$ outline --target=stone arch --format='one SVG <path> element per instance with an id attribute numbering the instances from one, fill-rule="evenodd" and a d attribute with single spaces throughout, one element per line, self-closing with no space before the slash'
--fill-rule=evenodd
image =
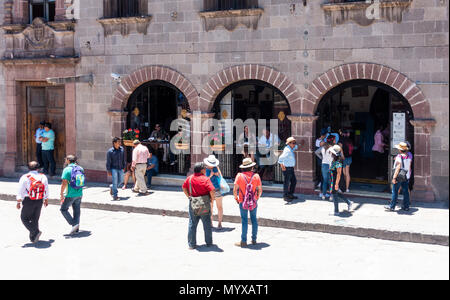
<path id="1" fill-rule="evenodd" d="M 167 82 L 178 88 L 183 93 L 187 100 L 191 109 L 193 109 L 197 107 L 198 94 L 196 89 L 189 80 L 185 78 L 182 74 L 168 67 L 156 65 L 151 66 L 146 66 L 136 70 L 121 80 L 121 82 L 116 89 L 111 106 L 110 111 L 122 111 L 126 105 L 129 97 L 134 91 L 138 87 L 147 82 L 155 80 L 159 80 Z"/>
<path id="2" fill-rule="evenodd" d="M 383 65 L 371 63 L 351 63 L 338 66 L 331 69 L 316 78 L 309 86 L 306 90 L 301 105 L 303 114 L 314 115 L 320 101 L 325 94 L 333 88 L 343 83 L 351 80 L 362 79 L 370 80 L 382 83 L 393 88 L 403 95 L 412 108 L 415 119 L 432 119 L 429 101 L 425 97 L 420 88 L 411 80 L 405 75 L 389 67 Z"/>
<path id="3" fill-rule="evenodd" d="M 246 64 L 242 65 L 238 65 L 226 68 L 212 76 L 200 93 L 199 100 L 199 110 L 207 112 L 211 111 L 217 96 L 228 86 L 234 83 L 245 80 L 259 80 L 270 84 L 282 92 L 288 101 L 291 108 L 291 114 L 300 113 L 301 94 L 291 80 L 285 75 L 273 68 L 267 66 L 255 64 Z"/>

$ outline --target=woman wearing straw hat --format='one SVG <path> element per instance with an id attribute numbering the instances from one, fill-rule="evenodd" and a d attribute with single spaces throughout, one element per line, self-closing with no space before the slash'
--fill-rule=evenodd
<path id="1" fill-rule="evenodd" d="M 259 199 L 262 193 L 262 185 L 260 176 L 256 173 L 253 172 L 253 167 L 257 164 L 250 158 L 244 158 L 242 163 L 240 166 L 241 172 L 236 175 L 233 192 L 235 200 L 239 204 L 242 227 L 241 241 L 235 244 L 236 246 L 241 247 L 247 246 L 248 218 L 248 214 L 249 212 L 252 224 L 252 244 L 255 245 L 257 240 L 258 225 L 257 220 L 257 211 L 258 203 L 252 210 L 244 209 L 244 201 L 247 191 L 247 186 L 251 184 L 253 188 L 252 191 L 254 194 L 256 202 Z"/>
<path id="2" fill-rule="evenodd" d="M 401 152 L 396 157 L 394 163 L 394 174 L 392 180 L 393 187 L 392 188 L 392 196 L 391 201 L 389 205 L 385 206 L 385 209 L 389 211 L 394 211 L 397 202 L 399 189 L 401 186 L 403 194 L 403 201 L 402 210 L 408 211 L 410 205 L 409 186 L 409 182 L 411 175 L 411 170 L 412 158 L 408 154 L 409 148 L 407 144 L 402 142 L 394 147 Z M 406 173 L 405 176 L 398 176 L 402 173 Z"/>
<path id="3" fill-rule="evenodd" d="M 219 160 L 212 154 L 207 157 L 203 161 L 206 167 L 206 175 L 211 181 L 215 189 L 215 200 L 218 212 L 218 228 L 220 229 L 222 228 L 223 210 L 222 200 L 223 198 L 220 189 L 220 180 L 222 176 L 219 166 Z M 214 200 L 211 203 L 211 224 L 213 224 L 213 214 Z"/>

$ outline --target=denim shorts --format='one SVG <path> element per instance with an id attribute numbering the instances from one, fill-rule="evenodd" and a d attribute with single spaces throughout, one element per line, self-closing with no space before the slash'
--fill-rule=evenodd
<path id="1" fill-rule="evenodd" d="M 345 158 L 343 163 L 343 167 L 350 166 L 352 162 L 352 157 L 347 157 L 349 158 Z"/>

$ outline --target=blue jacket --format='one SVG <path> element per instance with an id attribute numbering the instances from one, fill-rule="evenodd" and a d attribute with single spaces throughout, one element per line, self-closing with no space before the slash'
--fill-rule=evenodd
<path id="1" fill-rule="evenodd" d="M 118 148 L 120 149 L 115 149 L 114 147 L 110 148 L 107 153 L 106 167 L 108 171 L 111 171 L 111 169 L 125 169 L 126 163 L 125 164 L 124 150 L 122 146 Z"/>

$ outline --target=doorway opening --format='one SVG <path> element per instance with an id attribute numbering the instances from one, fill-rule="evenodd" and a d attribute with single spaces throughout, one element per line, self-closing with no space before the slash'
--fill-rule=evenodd
<path id="1" fill-rule="evenodd" d="M 329 91 L 321 100 L 316 111 L 318 118 L 316 125 L 317 139 L 322 131 L 330 131 L 338 134 L 340 129 L 349 133 L 348 138 L 353 145 L 352 162 L 350 166 L 350 173 L 351 179 L 350 190 L 362 190 L 372 192 L 390 192 L 390 179 L 392 175 L 393 160 L 398 153 L 394 146 L 401 142 L 407 141 L 411 144 L 410 153 L 414 153 L 414 129 L 410 122 L 413 118 L 412 110 L 406 99 L 397 90 L 378 82 L 367 80 L 353 80 L 340 85 Z M 375 142 L 376 131 L 380 131 L 383 143 Z M 342 142 L 344 137 L 340 136 Z"/>
<path id="2" fill-rule="evenodd" d="M 170 83 L 158 80 L 154 80 L 146 83 L 137 88 L 130 97 L 125 110 L 128 112 L 126 124 L 128 129 L 139 129 L 139 140 L 145 145 L 157 156 L 159 164 L 159 173 L 186 175 L 190 167 L 190 155 L 181 153 L 176 155 L 170 151 L 170 140 L 179 132 L 174 132 L 170 131 L 171 122 L 176 119 L 182 119 L 186 121 L 186 126 L 189 126 L 189 118 L 190 108 L 187 100 L 183 93 Z M 131 162 L 132 147 L 127 147 L 127 161 Z M 189 134 L 189 129 L 185 131 Z"/>
<path id="3" fill-rule="evenodd" d="M 264 139 L 277 147 L 275 155 L 279 155 L 284 147 L 286 139 L 291 135 L 291 121 L 286 117 L 292 113 L 289 104 L 285 96 L 276 88 L 265 82 L 257 80 L 245 80 L 233 84 L 224 89 L 217 97 L 212 110 L 215 114 L 215 118 L 219 120 L 229 119 L 234 120 L 240 119 L 244 122 L 249 119 L 254 120 L 256 125 L 255 137 L 244 137 L 244 140 L 240 140 L 242 137 L 237 136 L 235 128 L 233 130 L 233 154 L 229 154 L 215 153 L 221 164 L 221 169 L 222 173 L 225 178 L 234 178 L 239 171 L 239 167 L 245 154 L 241 151 L 239 145 L 255 142 L 256 151 L 247 154 L 258 164 L 258 169 L 262 179 L 265 183 L 269 184 L 273 182 L 279 183 L 283 182 L 283 178 L 281 169 L 278 164 L 271 166 L 264 167 L 259 164 L 260 158 L 265 156 L 259 153 L 257 146 L 261 141 L 265 130 L 270 129 L 270 120 L 277 119 L 278 127 L 278 134 L 267 133 L 268 137 Z M 259 126 L 258 119 L 266 120 L 264 126 Z"/>
<path id="4" fill-rule="evenodd" d="M 27 163 L 34 160 L 39 161 L 37 151 L 37 144 L 35 135 L 41 121 L 50 123 L 55 134 L 54 147 L 54 157 L 56 164 L 57 173 L 59 173 L 63 167 L 66 150 L 65 94 L 65 90 L 64 86 L 50 86 L 46 83 L 42 82 L 25 82 L 21 85 L 19 97 L 24 100 L 18 105 L 17 132 L 18 143 L 17 156 L 17 167 L 22 167 L 27 165 Z"/>

